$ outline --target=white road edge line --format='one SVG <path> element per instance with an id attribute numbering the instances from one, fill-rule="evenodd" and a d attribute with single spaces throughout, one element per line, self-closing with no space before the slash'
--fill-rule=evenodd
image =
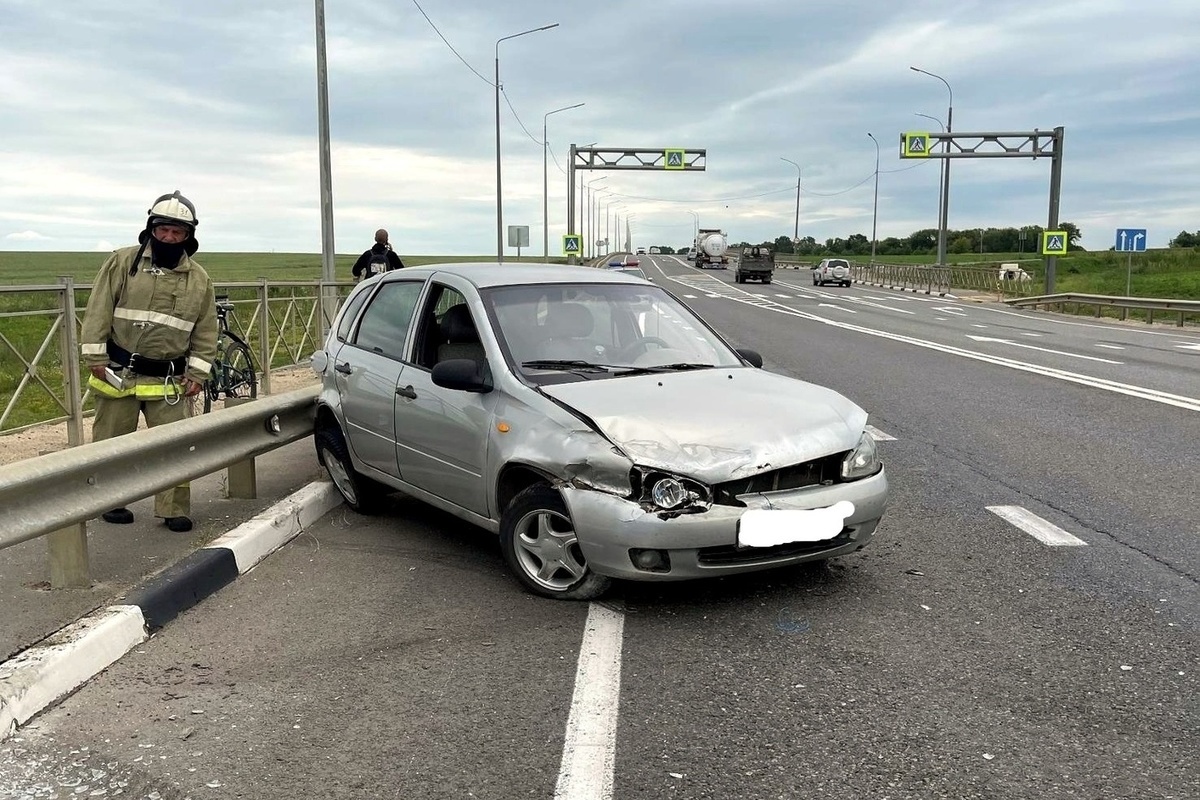
<path id="1" fill-rule="evenodd" d="M 1052 546 L 1088 546 L 1086 542 L 1045 520 L 1020 506 L 988 506 L 986 509 L 1047 545 Z"/>
<path id="2" fill-rule="evenodd" d="M 620 689 L 623 625 L 624 615 L 594 603 L 589 608 L 579 656 L 573 696 L 567 724 L 561 764 L 554 796 L 556 800 L 611 800 L 613 789 L 616 735 Z"/>
<path id="3" fill-rule="evenodd" d="M 871 425 L 867 425 L 865 428 L 866 432 L 870 434 L 873 440 L 877 442 L 882 441 L 896 441 L 896 438 L 885 433 Z"/>

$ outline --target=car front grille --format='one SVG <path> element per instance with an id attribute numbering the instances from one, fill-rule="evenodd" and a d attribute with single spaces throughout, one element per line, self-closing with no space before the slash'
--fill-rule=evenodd
<path id="1" fill-rule="evenodd" d="M 846 527 L 835 538 L 812 542 L 797 542 L 766 547 L 740 548 L 735 545 L 728 545 L 700 548 L 697 554 L 697 561 L 702 566 L 725 566 L 765 562 L 822 552 L 840 547 L 852 542 L 853 529 Z"/>
<path id="2" fill-rule="evenodd" d="M 736 498 L 740 495 L 780 491 L 834 483 L 840 480 L 842 463 L 849 451 L 798 464 L 719 484 L 714 487 L 714 502 L 721 505 L 745 506 Z"/>

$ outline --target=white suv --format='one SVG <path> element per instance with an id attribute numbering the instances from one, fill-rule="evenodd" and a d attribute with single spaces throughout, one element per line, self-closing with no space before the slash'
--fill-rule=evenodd
<path id="1" fill-rule="evenodd" d="M 836 283 L 847 287 L 851 285 L 850 264 L 844 259 L 832 258 L 823 260 L 812 269 L 812 280 L 814 286 L 818 285 L 823 286 L 827 283 Z"/>

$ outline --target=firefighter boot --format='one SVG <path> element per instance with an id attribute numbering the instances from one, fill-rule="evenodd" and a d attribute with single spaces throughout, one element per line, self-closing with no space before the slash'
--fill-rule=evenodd
<path id="1" fill-rule="evenodd" d="M 126 508 L 121 507 L 107 511 L 102 514 L 102 519 L 106 522 L 114 524 L 129 524 L 134 522 L 134 514 Z"/>

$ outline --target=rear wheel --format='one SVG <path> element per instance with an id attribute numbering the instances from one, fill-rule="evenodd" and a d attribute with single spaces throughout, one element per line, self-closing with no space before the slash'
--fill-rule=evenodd
<path id="1" fill-rule="evenodd" d="M 508 566 L 520 583 L 531 592 L 549 598 L 568 600 L 590 600 L 601 596 L 611 585 L 611 579 L 592 572 L 586 562 L 566 506 L 559 492 L 547 484 L 536 484 L 519 493 L 511 502 L 501 518 L 500 541 L 503 556 Z"/>
<path id="2" fill-rule="evenodd" d="M 360 474 L 356 471 L 350 458 L 344 437 L 339 429 L 327 428 L 315 432 L 314 441 L 319 459 L 326 469 L 332 481 L 348 506 L 357 512 L 366 515 L 377 513 L 383 505 L 385 499 L 390 490 L 381 484 Z"/>
<path id="3" fill-rule="evenodd" d="M 227 343 L 223 358 L 223 381 L 222 392 L 226 398 L 252 399 L 257 397 L 257 377 L 251 352 L 248 346 L 239 341 L 231 341 Z"/>

